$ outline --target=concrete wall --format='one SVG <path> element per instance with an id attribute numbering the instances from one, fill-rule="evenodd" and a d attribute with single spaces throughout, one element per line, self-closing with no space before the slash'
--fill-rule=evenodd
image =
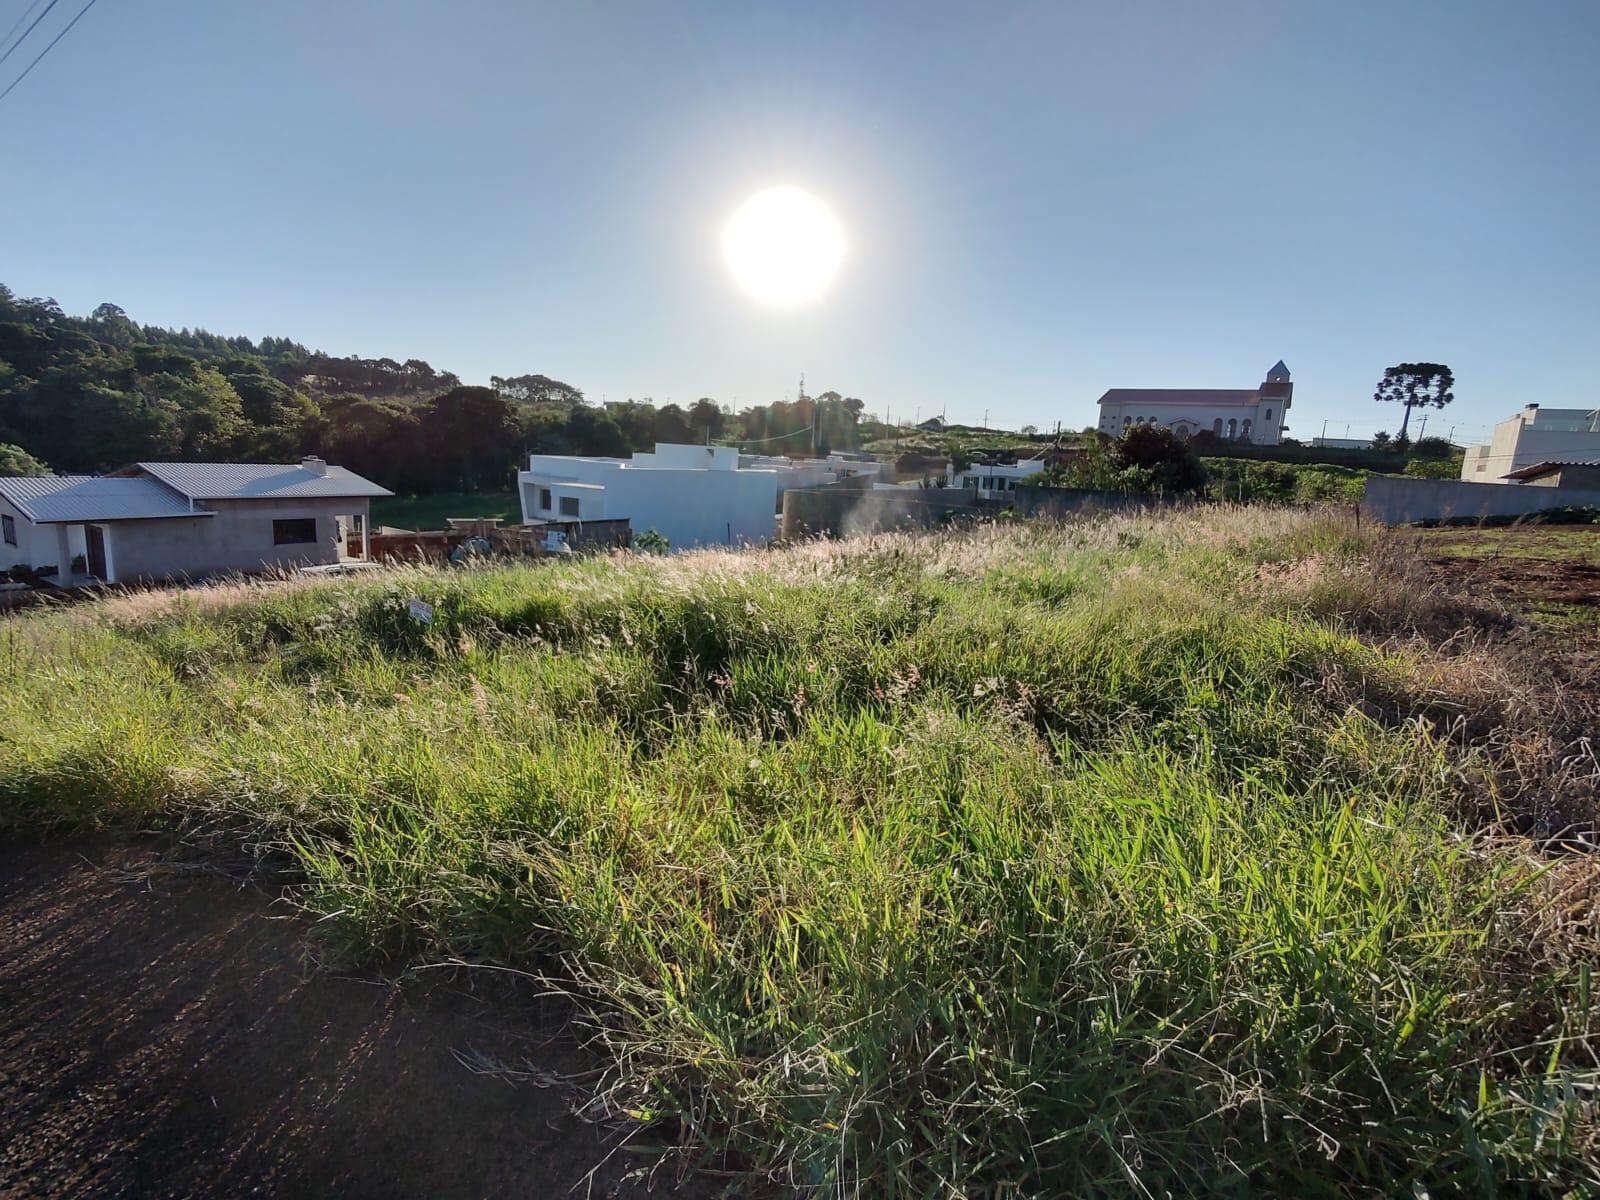
<path id="1" fill-rule="evenodd" d="M 1373 475 L 1369 477 L 1361 507 L 1363 513 L 1373 520 L 1393 525 L 1425 520 L 1523 515 L 1566 506 L 1600 506 L 1600 490 L 1568 488 L 1533 488 L 1516 484 L 1484 484 L 1456 481 L 1428 480 Z"/>
<path id="2" fill-rule="evenodd" d="M 126 582 L 326 564 L 339 561 L 341 555 L 338 516 L 353 513 L 367 514 L 368 501 L 362 499 L 214 501 L 202 506 L 216 515 L 207 517 L 105 522 L 108 568 L 114 581 Z M 317 541 L 308 544 L 274 545 L 273 520 L 310 517 L 316 520 Z"/>
<path id="3" fill-rule="evenodd" d="M 951 521 L 992 518 L 1008 510 L 1029 518 L 1062 519 L 1191 503 L 1187 500 L 1081 489 L 1047 488 L 1021 485 L 1003 498 L 974 497 L 971 491 L 947 488 L 862 489 L 846 482 L 823 487 L 785 492 L 780 536 L 789 540 L 813 536 L 844 536 L 893 530 L 931 528 Z"/>
<path id="4" fill-rule="evenodd" d="M 989 517 L 1009 506 L 1002 501 L 977 499 L 968 491 L 945 488 L 890 488 L 874 489 L 860 481 L 845 481 L 808 489 L 792 489 L 784 493 L 780 536 L 788 540 L 819 536 L 845 536 L 899 529 L 931 528 L 951 519 Z"/>
<path id="5" fill-rule="evenodd" d="M 1600 490 L 1600 465 L 1575 465 L 1561 467 L 1539 478 L 1523 481 L 1525 486 L 1535 486 Z"/>
<path id="6" fill-rule="evenodd" d="M 73 556 L 85 554 L 84 534 L 81 527 L 75 526 L 68 527 L 68 561 L 61 564 L 57 526 L 51 524 L 35 525 L 5 499 L 0 497 L 0 513 L 12 517 L 16 529 L 17 545 L 13 546 L 0 539 L 0 575 L 17 565 L 26 565 L 36 569 L 51 566 L 58 566 L 57 582 L 62 582 L 69 571 Z"/>
<path id="7" fill-rule="evenodd" d="M 1072 488 L 1051 488 L 1020 485 L 1010 498 L 1018 514 L 1030 518 L 1062 519 L 1095 515 L 1101 513 L 1130 511 L 1179 506 L 1193 503 L 1192 498 L 1173 497 Z"/>

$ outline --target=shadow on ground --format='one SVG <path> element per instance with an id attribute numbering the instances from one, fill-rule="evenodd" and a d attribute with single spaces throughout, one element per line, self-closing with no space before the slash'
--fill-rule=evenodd
<path id="1" fill-rule="evenodd" d="M 646 1194 L 644 1184 L 623 1179 L 642 1160 L 617 1145 L 617 1135 L 574 1115 L 578 1091 L 566 1085 L 540 1087 L 468 1071 L 457 1055 L 535 1065 L 535 1073 L 569 1077 L 591 1066 L 562 1030 L 565 1013 L 507 993 L 507 986 L 459 980 L 409 987 L 321 972 L 305 960 L 305 922 L 260 891 L 223 876 L 166 867 L 147 849 L 109 843 L 0 847 L 0 1196 L 190 1197 L 246 1194 L 362 1197 L 629 1196 Z M 673 1193 L 672 1179 L 657 1178 L 649 1194 Z"/>

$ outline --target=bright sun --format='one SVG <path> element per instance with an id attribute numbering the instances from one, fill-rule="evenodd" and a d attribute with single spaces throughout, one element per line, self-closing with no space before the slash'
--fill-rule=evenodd
<path id="1" fill-rule="evenodd" d="M 846 251 L 844 231 L 826 204 L 808 192 L 792 186 L 778 186 L 751 195 L 731 216 L 722 233 L 723 252 L 736 282 L 758 302 L 777 307 L 797 306 L 819 298 L 836 276 Z"/>

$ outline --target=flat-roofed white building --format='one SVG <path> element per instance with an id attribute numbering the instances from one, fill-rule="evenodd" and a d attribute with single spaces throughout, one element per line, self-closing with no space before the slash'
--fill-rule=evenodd
<path id="1" fill-rule="evenodd" d="M 1022 459 L 1013 464 L 987 464 L 973 463 L 958 473 L 953 467 L 947 468 L 947 486 L 970 491 L 983 498 L 1001 497 L 1016 490 L 1017 485 L 1044 471 L 1046 464 L 1043 458 Z"/>
<path id="2" fill-rule="evenodd" d="M 1285 416 L 1292 403 L 1293 386 L 1288 368 L 1281 360 L 1270 369 L 1264 382 L 1254 389 L 1175 389 L 1111 388 L 1100 399 L 1099 432 L 1117 438 L 1135 425 L 1146 424 L 1168 428 L 1183 439 L 1205 430 L 1222 439 L 1265 445 L 1278 445 L 1285 429 Z"/>
<path id="3" fill-rule="evenodd" d="M 876 476 L 878 465 L 834 455 L 826 459 L 795 460 L 779 456 L 744 455 L 735 447 L 660 443 L 650 452 L 636 452 L 630 459 L 533 454 L 517 479 L 524 524 L 552 521 L 627 520 L 634 535 L 653 529 L 665 536 L 672 549 L 765 543 L 775 535 L 779 500 L 784 489 L 835 482 L 851 475 Z"/>
<path id="4" fill-rule="evenodd" d="M 1543 408 L 1536 403 L 1525 405 L 1521 411 L 1496 425 L 1489 443 L 1467 448 L 1460 478 L 1468 482 L 1503 483 L 1505 476 L 1519 469 L 1545 462 L 1578 460 L 1600 455 L 1600 410 Z"/>

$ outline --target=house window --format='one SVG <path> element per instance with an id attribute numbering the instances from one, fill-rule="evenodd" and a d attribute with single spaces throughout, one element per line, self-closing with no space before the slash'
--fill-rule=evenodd
<path id="1" fill-rule="evenodd" d="M 550 489 L 546 488 L 541 488 L 539 492 L 539 506 L 542 511 L 549 511 L 552 507 L 552 498 Z"/>
<path id="2" fill-rule="evenodd" d="M 1223 432 L 1223 420 L 1219 417 L 1214 420 L 1213 425 L 1213 433 L 1217 436 L 1221 436 Z"/>
<path id="3" fill-rule="evenodd" d="M 272 521 L 274 545 L 299 545 L 312 544 L 317 541 L 317 522 L 315 518 L 295 518 L 293 519 L 276 519 Z"/>
<path id="4" fill-rule="evenodd" d="M 0 531 L 3 531 L 3 539 L 6 544 L 14 546 L 18 545 L 16 529 L 14 518 L 9 515 L 0 515 Z"/>
<path id="5" fill-rule="evenodd" d="M 1227 439 L 1234 440 L 1237 436 L 1237 420 L 1230 418 L 1227 427 Z"/>
<path id="6" fill-rule="evenodd" d="M 575 518 L 579 516 L 579 499 L 575 497 L 561 497 L 559 511 L 562 516 Z"/>
<path id="7" fill-rule="evenodd" d="M 1264 411 L 1264 420 L 1270 422 L 1273 418 L 1273 410 L 1269 408 Z"/>

